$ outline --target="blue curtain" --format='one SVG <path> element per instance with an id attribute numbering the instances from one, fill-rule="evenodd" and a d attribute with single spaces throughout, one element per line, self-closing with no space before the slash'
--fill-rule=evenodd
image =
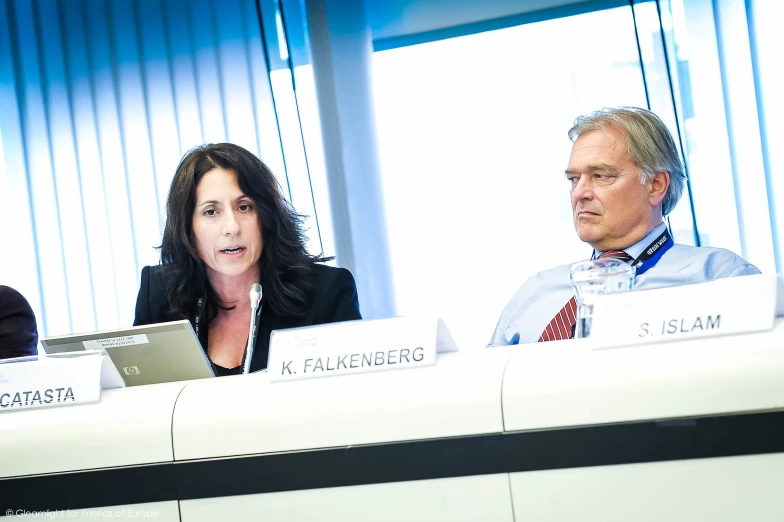
<path id="1" fill-rule="evenodd" d="M 0 283 L 16 287 L 32 302 L 42 335 L 107 329 L 131 324 L 141 267 L 158 262 L 168 187 L 179 160 L 187 150 L 202 143 L 232 141 L 259 155 L 275 172 L 284 188 L 288 185 L 257 8 L 255 0 L 0 0 L 0 133 L 0 196 L 7 205 L 1 232 Z"/>

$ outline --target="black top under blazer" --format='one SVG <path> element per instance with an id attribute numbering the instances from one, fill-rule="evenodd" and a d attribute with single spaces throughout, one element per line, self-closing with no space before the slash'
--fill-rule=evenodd
<path id="1" fill-rule="evenodd" d="M 251 371 L 257 371 L 267 367 L 271 331 L 282 329 L 361 319 L 356 286 L 351 272 L 346 269 L 315 264 L 309 275 L 311 282 L 307 308 L 303 315 L 296 316 L 280 315 L 262 303 L 262 309 L 258 327 L 258 334 L 251 363 Z M 136 305 L 134 326 L 188 319 L 193 325 L 194 317 L 182 317 L 175 314 L 170 310 L 165 286 L 162 275 L 162 266 L 144 266 L 141 275 L 141 283 Z M 206 354 L 208 343 L 208 329 L 204 320 L 200 325 L 199 340 Z"/>

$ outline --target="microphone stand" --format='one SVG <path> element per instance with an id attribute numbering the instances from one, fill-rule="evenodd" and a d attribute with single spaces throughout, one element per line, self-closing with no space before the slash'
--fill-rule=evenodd
<path id="1" fill-rule="evenodd" d="M 250 298 L 251 315 L 249 332 L 248 343 L 245 353 L 245 359 L 243 367 L 243 374 L 249 374 L 253 353 L 255 346 L 257 327 L 256 321 L 258 308 L 262 298 L 262 289 L 260 284 L 257 283 L 252 285 L 249 296 Z"/>

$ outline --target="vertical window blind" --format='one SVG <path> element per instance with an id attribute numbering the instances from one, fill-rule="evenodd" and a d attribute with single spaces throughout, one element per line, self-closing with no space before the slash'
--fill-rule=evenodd
<path id="1" fill-rule="evenodd" d="M 270 166 L 289 198 L 291 185 L 300 186 L 310 178 L 306 166 L 292 168 L 285 163 L 260 11 L 264 0 L 37 0 L 0 0 L 0 134 L 0 191 L 9 211 L 0 231 L 0 283 L 14 286 L 28 298 L 37 316 L 41 335 L 108 329 L 132 324 L 141 267 L 158 263 L 168 187 L 180 159 L 192 147 L 206 143 L 232 141 L 258 155 Z M 311 193 L 305 211 L 315 219 Z"/>

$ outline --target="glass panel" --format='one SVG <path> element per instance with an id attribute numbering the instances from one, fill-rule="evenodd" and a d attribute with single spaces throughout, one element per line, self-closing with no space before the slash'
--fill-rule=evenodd
<path id="1" fill-rule="evenodd" d="M 575 117 L 605 106 L 631 105 L 645 107 L 646 103 L 631 8 L 622 7 L 380 52 L 374 55 L 374 89 L 389 238 L 399 313 L 407 315 L 440 311 L 462 347 L 485 346 L 502 308 L 527 277 L 546 268 L 587 258 L 592 250 L 577 238 L 572 224 L 569 189 L 563 173 L 572 147 L 566 135 Z"/>
<path id="2" fill-rule="evenodd" d="M 686 157 L 694 195 L 694 206 L 702 245 L 726 248 L 740 254 L 766 272 L 775 270 L 774 248 L 771 239 L 771 229 L 750 46 L 744 1 L 673 0 L 662 3 L 662 20 L 670 58 L 670 70 L 675 88 L 681 127 L 684 131 Z"/>
<path id="3" fill-rule="evenodd" d="M 755 68 L 755 76 L 758 98 L 761 136 L 764 149 L 772 224 L 773 242 L 777 250 L 777 271 L 783 271 L 780 247 L 784 242 L 784 146 L 784 128 L 781 124 L 784 119 L 784 77 L 782 73 L 780 52 L 784 47 L 784 31 L 780 30 L 784 22 L 784 3 L 780 0 L 752 0 L 749 25 L 752 36 L 752 48 L 756 59 Z"/>
<path id="4" fill-rule="evenodd" d="M 335 246 L 332 222 L 331 205 L 323 146 L 316 88 L 312 66 L 308 64 L 294 67 L 295 90 L 298 104 L 300 121 L 310 177 L 310 185 L 314 201 L 316 222 L 321 243 L 321 250 L 325 256 L 335 256 Z M 311 249 L 311 253 L 320 253 Z"/>
<path id="5" fill-rule="evenodd" d="M 680 99 L 677 75 L 671 83 L 666 52 L 672 50 L 666 48 L 656 2 L 644 2 L 634 5 L 635 18 L 641 59 L 644 70 L 650 110 L 656 113 L 670 129 L 683 158 L 682 134 L 674 103 Z M 679 244 L 696 245 L 690 190 L 687 186 L 678 204 L 669 215 L 669 224 L 675 239 Z M 669 57 L 674 56 L 671 51 Z"/>
<path id="6" fill-rule="evenodd" d="M 321 242 L 321 247 L 325 256 L 334 256 L 335 252 L 330 199 L 321 131 L 320 117 L 308 33 L 307 19 L 305 15 L 302 0 L 281 0 L 282 21 L 287 39 L 291 64 L 293 68 L 293 83 L 297 104 L 298 113 L 307 162 L 310 184 L 314 202 L 315 220 Z"/>
<path id="7" fill-rule="evenodd" d="M 285 160 L 287 184 L 291 202 L 298 211 L 306 217 L 305 223 L 308 251 L 313 254 L 334 255 L 329 202 L 318 115 L 317 105 L 304 17 L 299 3 L 295 1 L 262 0 L 260 4 L 265 41 L 270 70 L 270 79 Z M 324 236 L 329 236 L 329 241 L 324 241 Z"/>

